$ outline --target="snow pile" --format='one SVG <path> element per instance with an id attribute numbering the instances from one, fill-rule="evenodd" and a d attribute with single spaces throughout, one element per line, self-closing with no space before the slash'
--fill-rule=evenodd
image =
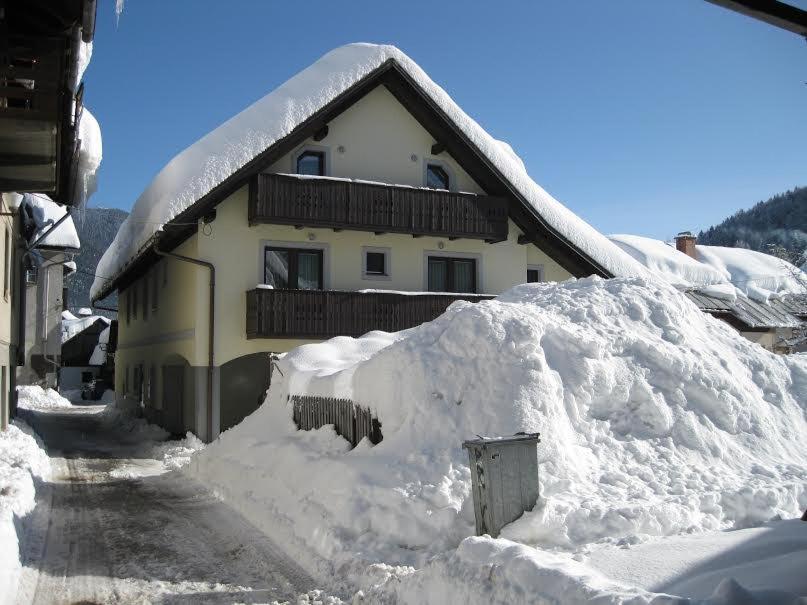
<path id="1" fill-rule="evenodd" d="M 48 409 L 69 408 L 73 407 L 69 400 L 63 397 L 56 391 L 50 388 L 46 390 L 37 385 L 22 385 L 17 387 L 18 407 L 25 409 L 40 410 Z"/>
<path id="2" fill-rule="evenodd" d="M 658 280 L 593 278 L 554 284 L 523 284 L 488 302 L 455 302 L 441 318 L 397 334 L 371 333 L 360 339 L 342 338 L 300 347 L 279 358 L 266 404 L 195 457 L 185 471 L 211 486 L 263 530 L 285 544 L 313 575 L 349 574 L 369 562 L 421 567 L 432 555 L 453 548 L 473 532 L 470 475 L 461 442 L 476 435 L 505 436 L 521 431 L 540 432 L 540 505 L 504 530 L 503 537 L 525 544 L 574 553 L 596 542 L 638 541 L 658 536 L 755 526 L 774 518 L 799 516 L 807 503 L 807 423 L 807 356 L 776 357 L 742 338 L 731 327 L 702 313 L 677 290 Z M 370 408 L 380 421 L 384 440 L 373 448 L 365 441 L 353 449 L 330 426 L 314 431 L 296 431 L 287 397 L 293 393 L 345 397 Z"/>
<path id="3" fill-rule="evenodd" d="M 113 242 L 99 262 L 97 274 L 113 278 L 117 277 L 144 248 L 161 226 L 174 218 L 273 144 L 282 139 L 305 120 L 391 59 L 415 81 L 454 124 L 531 205 L 547 224 L 614 275 L 645 276 L 646 270 L 596 230 L 552 197 L 531 179 L 511 148 L 492 137 L 460 108 L 416 63 L 393 45 L 351 44 L 333 50 L 252 105 L 174 157 L 159 173 L 134 204 L 131 214 L 121 226 Z M 103 292 L 105 279 L 96 277 L 91 290 L 91 297 L 96 300 Z"/>
<path id="4" fill-rule="evenodd" d="M 83 207 L 88 199 L 97 189 L 97 174 L 102 158 L 102 139 L 100 127 L 97 120 L 85 106 L 82 111 L 78 125 L 79 147 L 77 175 L 77 194 L 74 202 L 76 206 Z"/>
<path id="5" fill-rule="evenodd" d="M 15 518 L 19 519 L 33 510 L 35 503 L 35 479 L 46 479 L 50 473 L 50 461 L 32 430 L 22 422 L 15 419 L 6 431 L 0 432 L 0 588 L 0 603 L 11 602 L 16 592 L 19 572 L 21 568 L 17 530 Z"/>
<path id="6" fill-rule="evenodd" d="M 725 283 L 727 278 L 722 272 L 708 265 L 702 263 L 679 251 L 673 246 L 660 240 L 634 235 L 619 234 L 608 236 L 610 240 L 652 272 L 661 277 L 676 287 L 685 288 Z"/>
<path id="7" fill-rule="evenodd" d="M 177 470 L 187 465 L 194 454 L 205 447 L 205 444 L 192 433 L 188 432 L 184 438 L 180 440 L 170 441 L 156 444 L 154 447 L 153 457 L 163 462 L 166 468 L 173 470 Z"/>
<path id="8" fill-rule="evenodd" d="M 107 360 L 107 355 L 106 351 L 110 336 L 110 328 L 108 325 L 99 335 L 98 343 L 95 347 L 88 363 L 92 366 L 100 366 L 105 364 Z"/>
<path id="9" fill-rule="evenodd" d="M 63 206 L 55 203 L 47 195 L 24 193 L 20 209 L 24 232 L 30 245 L 35 242 L 52 228 L 70 210 Z M 80 249 L 80 241 L 72 217 L 68 217 L 62 223 L 39 242 L 36 246 L 57 248 Z"/>
<path id="10" fill-rule="evenodd" d="M 784 294 L 807 294 L 807 274 L 787 261 L 764 253 L 742 248 L 697 245 L 696 250 L 700 261 L 720 272 L 724 278 L 751 298 L 764 302 L 773 297 Z"/>
<path id="11" fill-rule="evenodd" d="M 127 397 L 115 397 L 114 392 L 107 390 L 98 404 L 105 404 L 102 413 L 102 421 L 119 432 L 128 434 L 126 438 L 135 441 L 163 441 L 169 438 L 170 434 L 165 430 L 157 425 L 148 423 L 146 419 L 142 417 L 142 408 L 139 402 Z"/>

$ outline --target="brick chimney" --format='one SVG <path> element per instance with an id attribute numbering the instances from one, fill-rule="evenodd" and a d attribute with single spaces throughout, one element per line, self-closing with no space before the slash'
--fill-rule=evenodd
<path id="1" fill-rule="evenodd" d="M 676 246 L 677 250 L 686 254 L 692 258 L 697 260 L 696 253 L 696 249 L 695 247 L 697 238 L 690 231 L 680 232 L 675 238 Z"/>

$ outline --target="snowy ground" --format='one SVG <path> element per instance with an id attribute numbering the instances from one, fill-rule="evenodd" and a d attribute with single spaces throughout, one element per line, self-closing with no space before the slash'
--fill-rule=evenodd
<path id="1" fill-rule="evenodd" d="M 339 602 L 313 590 L 314 581 L 273 543 L 201 485 L 169 469 L 181 467 L 201 444 L 192 437 L 167 443 L 153 439 L 166 436 L 160 430 L 141 421 L 122 422 L 119 414 L 106 413 L 102 406 L 53 405 L 56 394 L 46 394 L 49 405 L 39 405 L 43 398 L 23 395 L 22 416 L 41 437 L 51 457 L 51 476 L 38 481 L 34 509 L 32 483 L 19 510 L 18 532 L 22 537 L 22 569 L 16 603 L 206 603 Z M 3 460 L 10 457 L 4 442 L 21 442 L 16 427 L 8 440 L 0 436 L 0 482 L 4 482 Z M 16 536 L 3 524 L 2 553 L 16 552 Z M 41 449 L 28 447 L 25 456 L 47 460 Z M 2 591 L 8 599 L 12 591 Z"/>

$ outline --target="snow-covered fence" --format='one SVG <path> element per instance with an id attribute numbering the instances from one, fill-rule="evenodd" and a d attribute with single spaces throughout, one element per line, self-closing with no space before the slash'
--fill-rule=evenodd
<path id="1" fill-rule="evenodd" d="M 317 429 L 330 424 L 334 425 L 336 432 L 347 440 L 354 447 L 366 436 L 372 444 L 378 444 L 382 439 L 381 426 L 379 421 L 373 417 L 369 409 L 356 405 L 352 400 L 329 397 L 292 395 L 291 400 L 293 407 L 293 419 L 300 430 L 308 430 Z"/>

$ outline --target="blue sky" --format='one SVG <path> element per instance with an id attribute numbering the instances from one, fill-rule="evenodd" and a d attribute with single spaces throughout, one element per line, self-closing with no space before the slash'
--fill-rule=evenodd
<path id="1" fill-rule="evenodd" d="M 265 0 L 128 0 L 116 27 L 113 0 L 99 2 L 94 55 L 87 72 L 85 102 L 101 123 L 104 149 L 98 189 L 89 205 L 128 209 L 153 177 L 174 155 L 334 47 L 355 40 L 395 44 L 408 54 L 493 136 L 508 141 L 523 159 L 533 179 L 604 233 L 633 233 L 666 238 L 683 229 L 700 229 L 773 194 L 807 183 L 807 45 L 802 38 L 698 0 L 602 0 L 462 2 L 424 2 L 334 1 L 284 2 Z"/>

